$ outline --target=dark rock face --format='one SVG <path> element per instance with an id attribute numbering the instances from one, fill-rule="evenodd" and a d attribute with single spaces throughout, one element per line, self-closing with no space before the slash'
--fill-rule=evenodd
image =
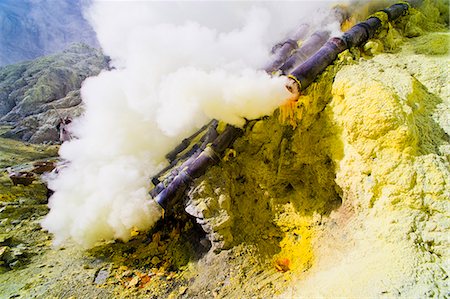
<path id="1" fill-rule="evenodd" d="M 79 90 L 83 81 L 88 77 L 97 75 L 103 69 L 108 68 L 108 60 L 100 51 L 82 44 L 75 44 L 61 53 L 40 58 L 33 61 L 7 66 L 0 69 L 0 123 L 12 126 L 11 130 L 5 133 L 4 137 L 18 139 L 35 143 L 58 140 L 58 133 L 56 127 L 61 117 L 69 116 L 73 117 L 78 115 L 82 112 L 80 94 Z"/>
<path id="2" fill-rule="evenodd" d="M 0 66 L 16 63 L 21 61 L 34 59 L 41 56 L 51 54 L 63 50 L 73 43 L 77 43 L 81 42 L 97 48 L 98 44 L 94 31 L 82 15 L 82 4 L 87 2 L 83 0 L 60 0 L 56 1 L 52 0 L 2 0 L 0 3 L 0 26 L 1 30 L 0 39 Z"/>

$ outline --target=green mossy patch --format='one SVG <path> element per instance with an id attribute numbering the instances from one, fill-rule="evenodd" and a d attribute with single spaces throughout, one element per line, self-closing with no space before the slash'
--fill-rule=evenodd
<path id="1" fill-rule="evenodd" d="M 24 143 L 16 140 L 5 138 L 0 138 L 0 170 L 17 165 L 23 164 L 42 159 L 53 157 L 57 157 L 59 148 L 59 146 L 55 145 L 39 145 Z M 0 127 L 0 135 L 9 129 L 8 127 Z"/>
<path id="2" fill-rule="evenodd" d="M 438 33 L 431 33 L 426 35 L 416 38 L 414 42 L 414 51 L 416 54 L 435 55 L 445 55 L 449 53 L 450 37 L 448 34 Z"/>

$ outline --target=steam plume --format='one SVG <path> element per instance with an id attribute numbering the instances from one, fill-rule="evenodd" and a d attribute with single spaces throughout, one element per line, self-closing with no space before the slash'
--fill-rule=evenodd
<path id="1" fill-rule="evenodd" d="M 103 72 L 99 76 L 86 80 L 82 88 L 82 96 L 86 110 L 84 115 L 73 122 L 72 131 L 79 138 L 61 145 L 60 156 L 71 163 L 48 183 L 55 192 L 50 201 L 50 211 L 42 226 L 55 235 L 56 245 L 70 238 L 87 248 L 102 239 L 117 239 L 128 240 L 132 229 L 146 230 L 160 218 L 160 209 L 149 197 L 150 177 L 165 165 L 164 155 L 185 137 L 213 118 L 241 127 L 246 120 L 270 114 L 290 96 L 285 88 L 285 78 L 271 77 L 260 69 L 268 60 L 271 46 L 300 24 L 306 22 L 306 17 L 320 8 L 329 7 L 328 3 L 283 2 L 279 3 L 227 2 L 212 3 L 202 2 L 99 2 L 94 3 L 85 13 L 96 31 L 104 52 L 112 58 L 113 70 Z"/>

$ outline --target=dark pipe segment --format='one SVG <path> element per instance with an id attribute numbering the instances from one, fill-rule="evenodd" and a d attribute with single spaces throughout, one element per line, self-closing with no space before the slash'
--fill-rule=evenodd
<path id="1" fill-rule="evenodd" d="M 218 120 L 212 120 L 211 122 L 192 135 L 188 138 L 184 139 L 180 145 L 179 145 L 166 156 L 170 163 L 170 164 L 157 173 L 151 180 L 157 190 L 157 186 L 161 183 L 160 177 L 168 171 L 176 166 L 179 162 L 187 159 L 201 150 L 205 149 L 208 144 L 215 140 L 218 135 L 216 129 L 218 124 Z M 193 139 L 205 130 L 207 125 L 207 130 L 201 138 L 199 143 L 193 145 L 191 149 L 179 156 L 179 154 L 187 148 L 188 148 Z M 151 194 L 154 198 L 154 191 L 153 189 Z M 189 144 L 185 144 L 188 140 Z"/>
<path id="2" fill-rule="evenodd" d="M 185 171 L 181 171 L 168 186 L 163 189 L 154 199 L 165 211 L 168 211 L 168 208 L 183 195 L 189 184 L 191 180 L 190 176 Z"/>
<path id="3" fill-rule="evenodd" d="M 162 182 L 156 185 L 150 193 L 164 210 L 168 211 L 175 201 L 181 198 L 191 182 L 205 173 L 209 167 L 219 162 L 224 152 L 242 132 L 242 130 L 232 126 L 228 125 L 225 129 L 214 141 L 211 145 L 202 151 L 198 150 L 185 162 L 178 168 L 172 171 L 171 178 L 166 183 Z M 351 47 L 357 46 L 361 45 L 373 36 L 381 25 L 382 21 L 375 16 L 369 18 L 365 21 L 355 25 L 340 38 L 336 37 L 332 38 L 327 42 L 312 56 L 294 70 L 289 75 L 298 85 L 299 89 L 305 89 L 314 81 L 316 77 L 328 67 L 337 57 L 339 53 Z M 410 5 L 401 3 L 393 5 L 383 11 L 387 14 L 389 21 L 394 20 L 407 13 Z M 273 51 L 278 51 L 279 57 L 284 57 L 294 50 L 296 46 L 292 40 L 288 40 Z M 271 66 L 272 66 L 282 60 L 276 60 Z M 179 147 L 185 149 L 185 143 Z"/>
<path id="4" fill-rule="evenodd" d="M 401 16 L 405 15 L 406 13 L 409 9 L 409 5 L 406 3 L 397 3 L 399 4 L 395 4 L 381 11 L 385 12 L 388 16 L 389 21 L 395 20 L 396 19 Z"/>
<path id="5" fill-rule="evenodd" d="M 270 63 L 264 68 L 266 72 L 271 73 L 276 70 L 283 64 L 285 60 L 293 50 L 295 50 L 298 46 L 297 42 L 295 40 L 289 39 L 284 42 L 276 45 L 272 50 L 272 55 L 273 53 L 274 58 L 273 62 Z"/>
<path id="6" fill-rule="evenodd" d="M 291 72 L 289 76 L 292 79 L 298 84 L 300 89 L 306 89 L 315 79 L 322 72 L 337 58 L 338 54 L 349 48 L 359 46 L 363 44 L 369 39 L 373 37 L 382 24 L 382 22 L 377 16 L 372 16 L 365 21 L 357 24 L 343 34 L 342 38 L 336 37 L 332 38 L 311 57 Z M 395 4 L 382 11 L 388 15 L 389 21 L 394 20 L 408 12 L 409 5 L 404 3 Z"/>
<path id="7" fill-rule="evenodd" d="M 345 42 L 347 44 L 347 48 L 350 48 L 362 45 L 366 41 L 374 36 L 376 31 L 380 28 L 382 23 L 379 19 L 375 17 L 371 17 L 365 21 L 357 24 L 343 34 L 342 38 Z"/>
<path id="8" fill-rule="evenodd" d="M 287 74 L 293 68 L 307 59 L 318 50 L 319 50 L 322 45 L 326 42 L 330 35 L 330 31 L 318 31 L 313 34 L 303 43 L 301 47 L 294 51 L 290 58 L 286 60 L 286 62 L 279 68 L 283 74 Z"/>
<path id="9" fill-rule="evenodd" d="M 223 132 L 214 140 L 212 144 L 199 153 L 188 159 L 181 167 L 179 172 L 167 186 L 156 186 L 150 193 L 158 203 L 165 211 L 169 211 L 171 206 L 184 195 L 184 193 L 191 182 L 195 179 L 201 176 L 212 166 L 219 162 L 224 152 L 234 141 L 238 136 L 242 134 L 242 129 L 229 125 L 227 125 Z M 157 194 L 155 198 L 154 194 Z"/>
<path id="10" fill-rule="evenodd" d="M 325 70 L 337 57 L 338 54 L 347 48 L 345 43 L 342 39 L 338 38 L 331 38 L 325 45 L 321 47 L 319 51 L 307 60 L 293 71 L 291 73 L 288 77 L 294 77 L 296 81 L 300 84 L 300 88 L 303 89 L 311 84 L 319 74 Z"/>
<path id="11" fill-rule="evenodd" d="M 211 122 L 205 125 L 193 134 L 187 138 L 183 139 L 182 142 L 166 155 L 166 159 L 168 159 L 170 163 L 171 162 L 175 160 L 178 154 L 185 150 L 191 143 L 194 138 L 211 126 L 217 126 L 217 120 L 212 120 Z"/>

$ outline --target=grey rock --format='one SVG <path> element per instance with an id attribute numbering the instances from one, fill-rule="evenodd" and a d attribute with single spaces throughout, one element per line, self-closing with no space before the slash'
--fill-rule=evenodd
<path id="1" fill-rule="evenodd" d="M 94 283 L 98 285 L 103 284 L 105 283 L 110 274 L 111 269 L 109 268 L 111 267 L 104 267 L 106 268 L 101 268 L 96 274 L 94 281 Z"/>
<path id="2" fill-rule="evenodd" d="M 222 193 L 221 189 L 211 190 L 209 188 L 203 181 L 190 191 L 188 195 L 189 198 L 185 204 L 185 211 L 192 216 L 196 218 L 197 223 L 202 227 L 211 245 L 211 249 L 215 252 L 230 248 L 233 241 L 233 236 L 231 230 L 232 225 L 234 220 L 230 210 L 231 198 Z"/>
<path id="3" fill-rule="evenodd" d="M 12 128 L 1 136 L 34 143 L 43 143 L 51 141 L 59 141 L 57 126 L 61 117 L 75 117 L 81 114 L 83 110 L 79 90 L 83 81 L 88 77 L 97 75 L 101 70 L 108 68 L 108 60 L 100 51 L 83 44 L 74 44 L 66 50 L 60 53 L 27 62 L 0 68 L 0 124 L 8 125 Z"/>
<path id="4" fill-rule="evenodd" d="M 16 260 L 14 261 L 10 263 L 9 262 L 9 267 L 12 269 L 16 269 L 20 267 L 21 265 L 22 267 L 22 262 L 20 260 Z"/>

